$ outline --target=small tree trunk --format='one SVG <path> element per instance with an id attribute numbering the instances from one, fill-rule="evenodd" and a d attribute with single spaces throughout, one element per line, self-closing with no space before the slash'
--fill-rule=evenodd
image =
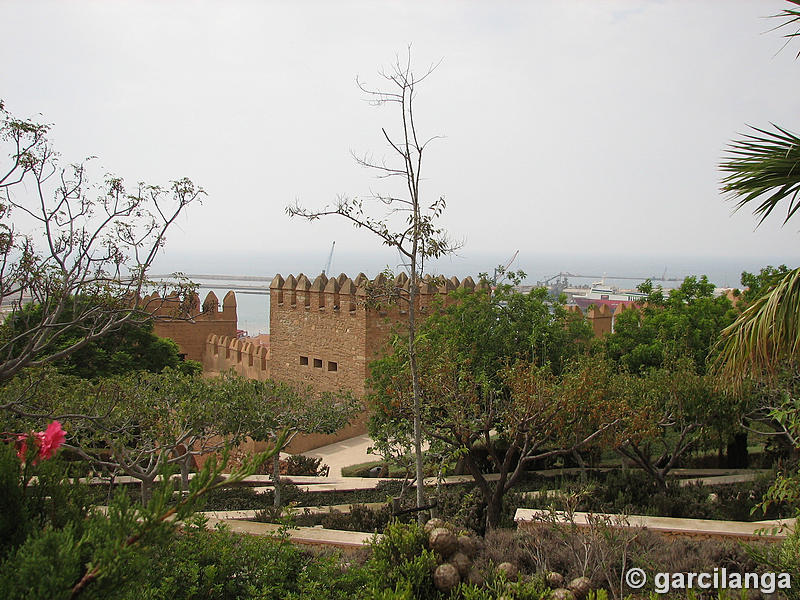
<path id="1" fill-rule="evenodd" d="M 142 478 L 141 481 L 141 500 L 143 505 L 147 505 L 152 495 L 153 478 Z"/>
<path id="2" fill-rule="evenodd" d="M 732 441 L 727 447 L 727 468 L 747 468 L 749 463 L 748 446 L 747 447 L 748 437 L 747 432 L 741 432 L 735 434 Z"/>
<path id="3" fill-rule="evenodd" d="M 274 484 L 273 505 L 276 509 L 281 507 L 280 470 L 280 461 L 279 452 L 276 452 L 273 457 L 273 470 L 272 477 Z"/>
<path id="4" fill-rule="evenodd" d="M 191 454 L 187 450 L 180 462 L 181 478 L 181 492 L 188 495 L 189 489 L 189 480 L 190 466 Z"/>
<path id="5" fill-rule="evenodd" d="M 653 468 L 653 474 L 659 487 L 663 488 L 667 487 L 666 479 L 667 471 L 664 469 Z"/>
<path id="6" fill-rule="evenodd" d="M 416 359 L 415 339 L 417 283 L 416 260 L 416 251 L 411 260 L 411 279 L 409 287 L 409 364 L 412 380 L 413 402 L 413 427 L 415 458 L 417 502 L 417 508 L 424 506 L 425 502 L 422 444 L 421 417 L 421 402 Z M 417 519 L 420 524 L 424 524 L 425 520 L 422 511 L 417 511 Z"/>
<path id="7" fill-rule="evenodd" d="M 502 486 L 498 484 L 498 485 L 494 492 L 487 498 L 486 519 L 486 530 L 488 531 L 499 527 L 502 515 L 503 501 Z"/>

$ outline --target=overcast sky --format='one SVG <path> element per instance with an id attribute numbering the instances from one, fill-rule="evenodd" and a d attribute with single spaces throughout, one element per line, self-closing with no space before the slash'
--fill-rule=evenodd
<path id="1" fill-rule="evenodd" d="M 654 269 L 689 270 L 715 260 L 748 267 L 769 262 L 799 263 L 798 221 L 783 228 L 775 217 L 754 231 L 755 217 L 745 212 L 734 214 L 719 193 L 719 163 L 727 143 L 750 124 L 764 127 L 772 121 L 797 132 L 800 128 L 799 45 L 780 51 L 783 40 L 770 16 L 789 4 L 778 1 L 596 1 L 504 2 L 3 2 L 0 46 L 0 97 L 14 114 L 54 122 L 53 139 L 66 159 L 97 155 L 102 166 L 130 180 L 163 183 L 186 175 L 209 192 L 203 205 L 190 208 L 170 236 L 159 269 L 224 273 L 320 272 L 335 239 L 334 271 L 368 271 L 399 262 L 369 235 L 333 218 L 311 224 L 286 217 L 285 206 L 297 200 L 312 207 L 381 189 L 382 183 L 354 164 L 350 152 L 388 155 L 379 128 L 396 129 L 398 114 L 392 107 L 369 107 L 354 83 L 357 75 L 370 85 L 380 84 L 377 71 L 411 46 L 414 69 L 442 62 L 420 89 L 415 111 L 424 134 L 446 136 L 431 146 L 424 167 L 424 197 L 449 202 L 441 224 L 464 245 L 457 257 L 434 266 L 439 272 L 464 274 L 488 269 L 520 250 L 517 266 L 533 272 L 566 269 L 636 270 L 623 256 L 648 258 Z"/>

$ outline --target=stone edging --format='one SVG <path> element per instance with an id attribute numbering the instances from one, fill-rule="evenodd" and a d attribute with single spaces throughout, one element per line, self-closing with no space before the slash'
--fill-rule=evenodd
<path id="1" fill-rule="evenodd" d="M 611 522 L 613 527 L 632 528 L 645 528 L 663 535 L 723 539 L 735 539 L 751 541 L 782 541 L 795 528 L 795 519 L 753 522 L 745 522 L 632 515 L 621 515 L 598 513 L 574 512 L 571 521 L 566 513 L 558 511 L 554 514 L 560 523 L 573 523 L 579 527 L 590 527 L 590 516 Z M 534 530 L 545 525 L 545 520 L 549 520 L 552 514 L 549 510 L 518 508 L 514 519 L 519 529 Z"/>

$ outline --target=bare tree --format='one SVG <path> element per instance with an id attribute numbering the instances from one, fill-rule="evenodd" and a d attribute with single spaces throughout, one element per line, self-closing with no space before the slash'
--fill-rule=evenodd
<path id="1" fill-rule="evenodd" d="M 436 224 L 446 205 L 444 198 L 440 197 L 428 205 L 423 203 L 420 187 L 424 153 L 430 143 L 441 136 L 423 137 L 418 133 L 414 112 L 414 103 L 418 87 L 439 65 L 432 65 L 419 77 L 412 71 L 410 49 L 404 62 L 398 57 L 388 70 L 379 72 L 386 84 L 386 89 L 373 89 L 357 79 L 357 85 L 373 106 L 397 106 L 400 125 L 396 134 L 390 134 L 385 127 L 381 129 L 382 137 L 388 145 L 391 158 L 377 161 L 369 155 L 353 156 L 358 164 L 376 172 L 379 179 L 400 179 L 400 192 L 371 192 L 365 199 L 340 196 L 334 206 L 316 210 L 306 209 L 298 203 L 287 208 L 287 214 L 313 220 L 328 215 L 337 215 L 349 221 L 357 228 L 365 228 L 377 236 L 383 244 L 395 249 L 401 256 L 409 277 L 408 289 L 402 288 L 387 290 L 393 297 L 408 304 L 408 344 L 414 403 L 413 418 L 415 463 L 418 508 L 425 505 L 423 470 L 420 390 L 415 348 L 419 289 L 426 260 L 452 253 L 458 248 Z M 373 217 L 366 213 L 364 199 L 386 208 L 384 215 Z"/>
<path id="2" fill-rule="evenodd" d="M 7 381 L 26 366 L 37 366 L 65 357 L 86 344 L 119 328 L 125 322 L 148 319 L 153 308 L 144 306 L 139 299 L 146 284 L 146 273 L 165 241 L 165 235 L 183 209 L 205 193 L 185 177 L 164 187 L 140 183 L 128 189 L 122 179 L 106 173 L 102 183 L 92 183 L 89 173 L 90 159 L 76 164 L 63 164 L 48 138 L 50 125 L 13 117 L 0 102 L 0 277 L 0 299 L 11 314 L 0 330 L 0 382 Z"/>

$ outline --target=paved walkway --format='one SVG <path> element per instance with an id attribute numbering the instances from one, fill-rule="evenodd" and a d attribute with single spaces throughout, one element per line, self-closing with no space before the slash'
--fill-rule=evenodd
<path id="1" fill-rule="evenodd" d="M 292 542 L 309 545 L 320 545 L 336 547 L 348 551 L 368 546 L 371 540 L 381 538 L 381 534 L 376 534 L 319 528 L 299 527 L 287 530 L 287 535 Z M 224 519 L 208 518 L 207 527 L 212 530 L 217 524 L 225 524 L 231 532 L 260 536 L 274 536 L 280 532 L 280 526 L 276 524 L 254 522 L 231 519 Z"/>
<path id="2" fill-rule="evenodd" d="M 373 444 L 367 433 L 358 436 L 305 452 L 304 455 L 322 459 L 323 464 L 327 464 L 330 468 L 330 477 L 341 477 L 341 468 L 356 464 L 380 460 L 379 456 L 367 453 L 367 448 Z"/>

